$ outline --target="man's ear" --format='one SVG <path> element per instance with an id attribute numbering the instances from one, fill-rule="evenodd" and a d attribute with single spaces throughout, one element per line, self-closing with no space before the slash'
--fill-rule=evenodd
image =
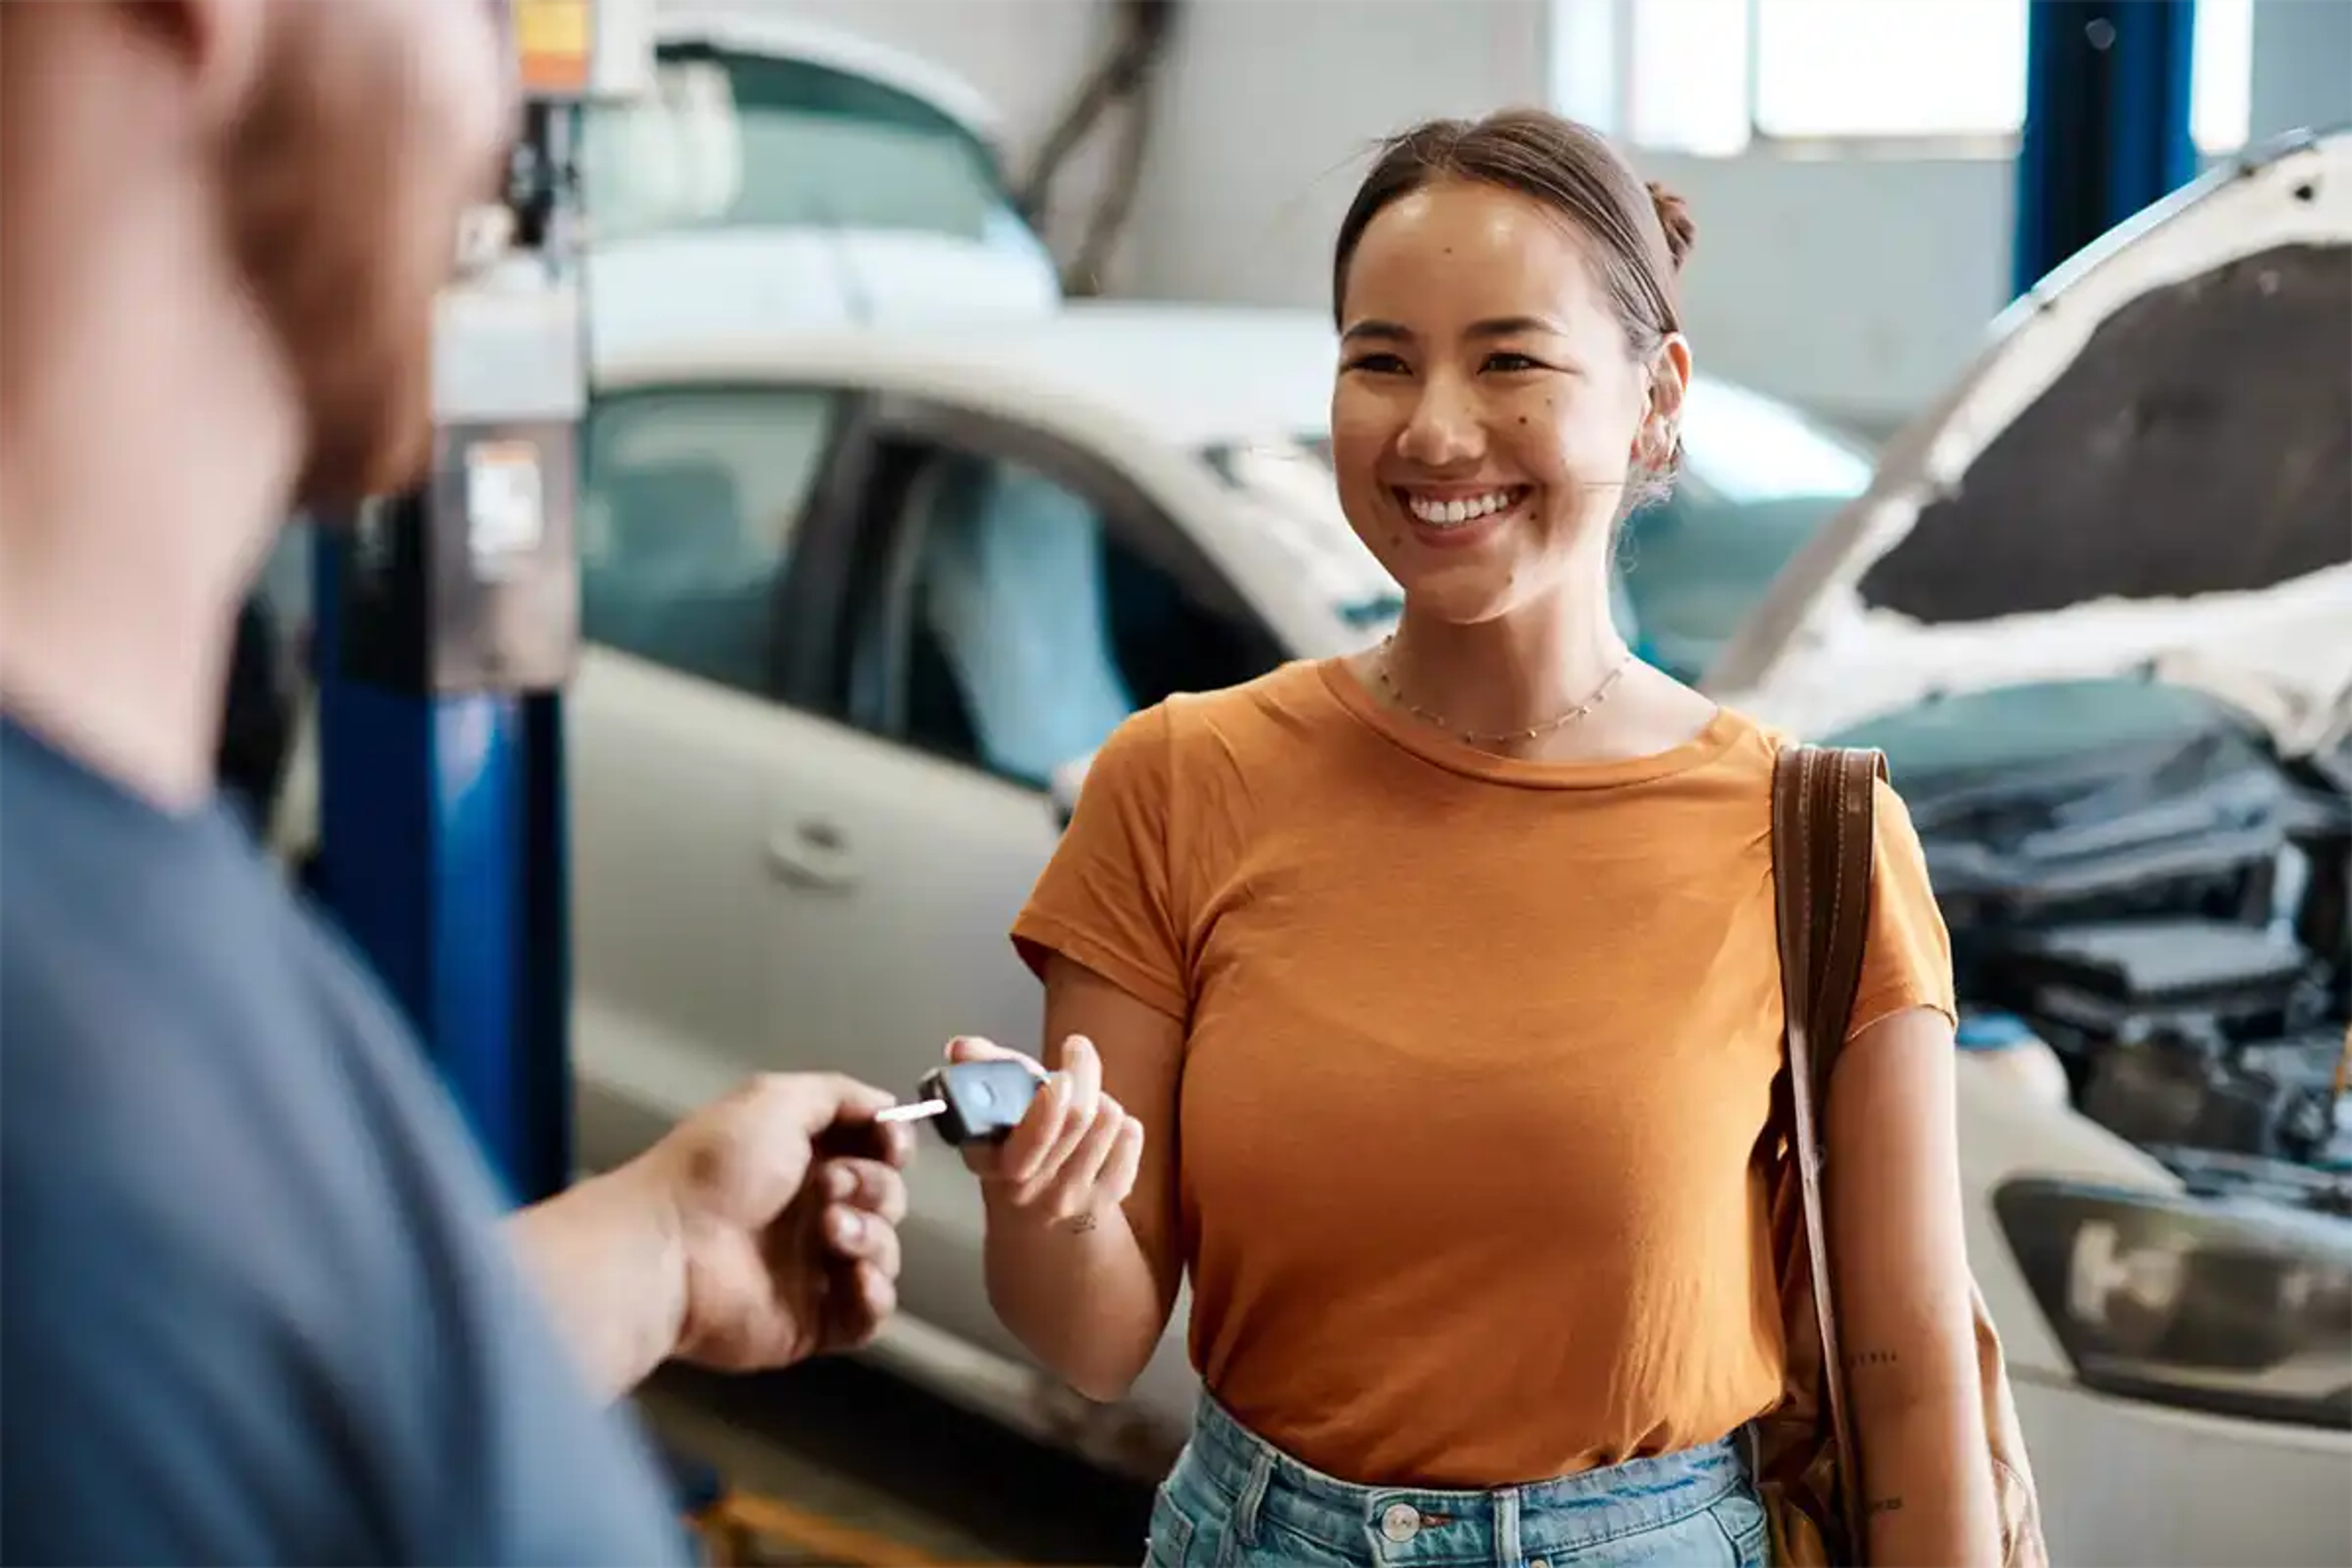
<path id="1" fill-rule="evenodd" d="M 235 123 L 253 91 L 265 62 L 270 27 L 286 23 L 287 14 L 307 4 L 336 2 L 332 0 L 114 0 L 126 23 L 145 43 L 167 52 L 171 67 L 186 89 L 188 105 L 200 130 L 208 131 Z"/>

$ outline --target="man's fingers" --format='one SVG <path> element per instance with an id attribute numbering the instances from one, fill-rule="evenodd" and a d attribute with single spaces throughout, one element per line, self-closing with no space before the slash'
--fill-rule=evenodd
<path id="1" fill-rule="evenodd" d="M 824 1194 L 830 1202 L 863 1210 L 894 1225 L 905 1217 L 908 1199 L 905 1180 L 898 1171 L 884 1162 L 871 1160 L 846 1158 L 827 1161 L 821 1172 Z"/>
<path id="2" fill-rule="evenodd" d="M 830 1253 L 842 1261 L 870 1263 L 888 1276 L 895 1278 L 900 1266 L 900 1241 L 894 1227 L 866 1210 L 848 1205 L 836 1205 L 827 1210 L 824 1217 L 824 1242 Z"/>
<path id="3" fill-rule="evenodd" d="M 897 1295 L 893 1279 L 870 1263 L 863 1261 L 836 1275 L 827 1296 L 824 1348 L 834 1352 L 857 1349 L 871 1342 L 881 1326 L 897 1308 Z"/>
<path id="4" fill-rule="evenodd" d="M 763 1114 L 799 1130 L 809 1139 L 842 1121 L 869 1125 L 874 1115 L 898 1101 L 895 1095 L 841 1074 L 826 1072 L 766 1074 L 755 1080 L 752 1089 L 753 1101 Z"/>

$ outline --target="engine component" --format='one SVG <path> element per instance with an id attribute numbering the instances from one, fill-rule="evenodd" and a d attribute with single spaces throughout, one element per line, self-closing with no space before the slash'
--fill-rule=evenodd
<path id="1" fill-rule="evenodd" d="M 2177 1145 L 2352 1171 L 2352 1125 L 2343 1121 L 2337 1081 L 2343 1035 L 2332 1028 L 2263 1043 L 2217 1056 L 2194 1038 L 2165 1037 L 2103 1051 L 2091 1061 L 2080 1105 L 2084 1113 L 2120 1135 L 2143 1145 Z"/>
<path id="2" fill-rule="evenodd" d="M 2298 941 L 2273 929 L 2224 921 L 2179 919 L 2090 924 L 1998 933 L 1986 940 L 1979 980 L 1984 1001 L 2013 1008 L 2036 1025 L 2069 1061 L 2079 1083 L 2102 1047 L 2168 1040 L 2217 1057 L 2237 1041 L 2283 1037 L 2315 1025 L 2325 1007 L 2325 994 L 2313 984 L 2313 956 Z"/>

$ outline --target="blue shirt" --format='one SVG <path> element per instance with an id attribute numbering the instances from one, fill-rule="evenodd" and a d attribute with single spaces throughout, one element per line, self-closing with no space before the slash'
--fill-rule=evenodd
<path id="1" fill-rule="evenodd" d="M 627 1417 L 593 1396 L 507 1247 L 494 1184 L 405 1026 L 353 959 L 296 901 L 224 807 L 179 816 L 157 811 L 9 721 L 0 723 L 0 1559 L 9 1563 L 644 1564 L 686 1562 L 686 1541 L 646 1446 Z"/>

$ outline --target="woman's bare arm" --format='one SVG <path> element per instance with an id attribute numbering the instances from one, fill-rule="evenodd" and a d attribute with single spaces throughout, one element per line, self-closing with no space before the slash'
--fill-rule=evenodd
<path id="1" fill-rule="evenodd" d="M 1124 1394 L 1149 1361 L 1166 1329 L 1182 1273 L 1175 1225 L 1175 1113 L 1183 1037 L 1181 1025 L 1071 960 L 1055 956 L 1046 973 L 1045 1066 L 1059 1072 L 1066 1067 L 1063 1043 L 1075 1035 L 1093 1041 L 1103 1072 L 1100 1089 L 1142 1126 L 1142 1152 L 1133 1188 L 1118 1209 L 1066 1225 L 1016 1208 L 993 1184 L 990 1189 L 985 1259 L 986 1286 L 998 1316 L 1032 1352 L 1087 1397 L 1108 1402 Z M 1020 1152 L 1008 1143 L 1008 1160 Z"/>
<path id="2" fill-rule="evenodd" d="M 1866 1560 L 1892 1563 L 1998 1565 L 2000 1553 L 2000 1526 L 1979 1384 L 1957 1149 L 1954 1035 L 1948 1021 L 1932 1009 L 1912 1008 L 1878 1022 L 1843 1048 L 1834 1069 L 1825 1118 L 1827 1223 L 1868 1539 Z"/>

